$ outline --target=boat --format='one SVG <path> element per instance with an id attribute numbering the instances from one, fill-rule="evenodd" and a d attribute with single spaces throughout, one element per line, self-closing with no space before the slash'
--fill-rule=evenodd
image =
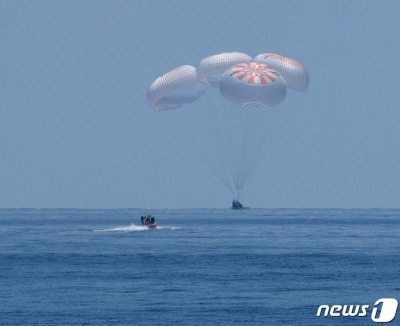
<path id="1" fill-rule="evenodd" d="M 157 226 L 158 225 L 153 216 L 149 215 L 145 215 L 147 216 L 141 216 L 141 220 L 142 226 L 146 226 L 150 228 L 156 228 Z"/>
<path id="2" fill-rule="evenodd" d="M 147 226 L 149 228 L 156 228 L 158 226 L 157 222 L 154 222 L 154 223 L 146 225 L 144 226 Z"/>

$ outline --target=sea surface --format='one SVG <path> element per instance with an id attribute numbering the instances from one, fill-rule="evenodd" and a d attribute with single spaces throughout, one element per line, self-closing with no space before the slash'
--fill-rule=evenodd
<path id="1" fill-rule="evenodd" d="M 0 209 L 0 325 L 173 325 L 178 326 L 203 325 L 375 325 L 370 316 L 375 302 L 381 298 L 395 298 L 400 302 L 400 210 L 364 209 L 255 209 L 236 211 L 225 209 L 160 210 L 127 209 L 105 210 L 54 209 Z M 317 309 L 321 304 L 334 305 L 369 305 L 368 317 L 316 317 Z M 156 230 L 140 226 L 140 217 L 144 214 L 153 214 L 160 225 Z M 400 325 L 399 317 L 390 324 Z"/>

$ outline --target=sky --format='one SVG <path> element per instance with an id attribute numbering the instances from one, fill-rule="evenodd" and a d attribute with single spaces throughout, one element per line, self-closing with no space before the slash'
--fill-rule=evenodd
<path id="1" fill-rule="evenodd" d="M 264 0 L 140 1 L 87 1 L 0 1 L 0 181 L 0 208 L 200 208 L 223 208 L 231 206 L 232 195 L 193 151 L 162 123 L 148 104 L 146 97 L 148 87 L 160 74 L 182 64 L 197 65 L 204 57 L 227 51 L 244 52 L 252 57 L 265 52 L 277 53 L 298 60 L 307 67 L 310 77 L 310 86 L 300 105 L 281 130 L 245 188 L 241 200 L 245 206 L 265 208 L 400 208 L 400 127 L 399 97 L 400 45 L 398 41 L 400 1 L 268 1 Z"/>

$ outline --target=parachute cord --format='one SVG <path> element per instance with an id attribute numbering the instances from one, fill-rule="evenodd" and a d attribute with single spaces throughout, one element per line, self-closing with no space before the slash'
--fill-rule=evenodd
<path id="1" fill-rule="evenodd" d="M 235 162 L 237 167 L 236 184 L 237 194 L 237 198 L 241 197 L 240 196 L 241 190 L 241 182 L 243 175 L 243 171 L 244 167 L 243 165 L 244 161 L 244 157 L 243 152 L 244 148 L 246 124 L 246 120 L 244 120 L 244 127 L 242 128 L 236 129 L 236 133 L 235 137 L 238 138 L 238 135 L 240 140 L 236 140 L 235 149 L 234 147 L 233 152 L 235 155 Z M 239 115 L 243 115 L 243 110 L 241 110 Z M 241 109 L 243 108 L 238 108 Z"/>
<path id="2" fill-rule="evenodd" d="M 231 132 L 232 132 L 227 123 L 227 119 L 223 119 L 227 131 L 229 144 L 227 144 L 230 148 L 229 156 L 230 153 L 231 159 L 228 159 L 228 162 L 232 162 L 233 164 L 233 170 L 231 167 L 231 173 L 234 185 L 235 185 L 236 191 L 236 196 L 237 198 L 238 188 L 237 189 L 238 181 L 238 168 L 236 163 L 235 156 L 234 145 L 232 140 L 232 136 Z M 225 100 L 221 98 L 220 100 L 222 104 L 221 105 L 224 116 L 226 116 L 227 117 L 229 113 L 227 111 L 227 104 L 222 101 L 226 101 Z"/>
<path id="3" fill-rule="evenodd" d="M 220 137 L 221 133 L 220 134 L 221 128 L 220 119 L 222 119 L 226 123 L 225 119 L 221 118 L 221 116 L 224 112 L 223 109 L 223 105 L 221 105 L 215 104 L 215 99 L 214 97 L 214 102 L 215 106 L 214 111 L 217 114 L 216 123 L 214 130 L 217 137 L 219 143 L 218 146 L 223 154 L 223 168 L 229 184 L 231 184 L 231 177 L 233 174 L 233 169 L 231 165 L 231 161 L 224 142 L 222 137 Z M 232 189 L 231 192 L 234 196 Z M 228 130 L 228 128 L 226 125 L 226 129 Z M 230 173 L 227 173 L 229 169 Z"/>
<path id="4" fill-rule="evenodd" d="M 252 174 L 252 170 L 255 164 L 256 166 L 263 156 L 262 154 L 260 157 L 260 152 L 262 152 L 262 150 L 264 142 L 262 140 L 256 147 L 256 148 L 254 156 L 250 162 L 248 169 L 246 169 L 247 173 L 243 180 L 243 187 L 248 182 L 249 178 L 249 174 Z M 267 147 L 270 146 L 271 141 L 268 139 L 270 138 L 269 134 L 271 134 L 272 130 L 272 126 L 273 126 L 278 114 L 278 110 L 274 110 L 272 118 L 269 122 L 265 132 L 262 137 L 262 139 L 267 139 Z"/>
<path id="5" fill-rule="evenodd" d="M 224 118 L 228 136 L 228 145 L 230 149 L 229 153 L 231 157 L 230 161 L 232 162 L 233 166 L 232 174 L 233 184 L 234 184 L 236 189 L 236 194 L 237 192 L 237 174 L 238 176 L 237 166 L 235 158 L 234 146 L 233 144 L 231 130 L 227 124 L 226 118 L 225 120 Z M 226 116 L 228 116 L 227 109 L 228 108 L 224 105 L 223 108 L 225 117 Z"/>
<path id="6" fill-rule="evenodd" d="M 246 156 L 246 152 L 248 137 L 249 129 L 250 129 L 249 125 L 248 116 L 248 108 L 243 108 L 244 122 L 245 120 L 244 127 L 244 131 L 243 129 L 244 135 L 243 134 L 242 153 L 242 163 L 239 190 L 238 196 L 239 198 L 242 191 L 243 181 L 245 173 L 245 168 L 246 162 L 245 158 Z"/>
<path id="7" fill-rule="evenodd" d="M 226 165 L 228 166 L 230 173 L 230 178 L 229 176 L 230 182 L 231 180 L 234 186 L 235 184 L 235 170 L 236 170 L 234 162 L 234 157 L 232 153 L 232 143 L 230 139 L 230 129 L 227 122 L 226 115 L 226 107 L 224 101 L 225 100 L 219 99 L 220 103 L 219 107 L 217 109 L 223 122 L 224 122 L 225 130 L 224 134 L 229 136 L 227 140 L 225 140 L 229 143 L 224 143 L 224 152 L 226 161 Z M 231 150 L 229 150 L 229 145 L 231 148 Z"/>
<path id="8" fill-rule="evenodd" d="M 246 179 L 245 183 L 247 183 L 251 176 L 255 171 L 258 166 L 261 162 L 263 157 L 265 156 L 269 149 L 272 145 L 280 132 L 286 124 L 290 117 L 293 113 L 299 104 L 302 99 L 303 98 L 298 98 L 298 99 L 295 104 L 292 108 L 287 111 L 289 111 L 286 117 L 282 123 L 278 126 L 278 130 L 277 131 L 270 142 L 262 153 L 259 160 L 258 161 L 251 170 Z"/>
<path id="9" fill-rule="evenodd" d="M 203 162 L 218 179 L 227 187 L 230 192 L 234 195 L 229 183 L 230 182 L 227 183 L 221 175 L 210 166 L 210 164 L 205 161 L 198 152 L 194 149 L 192 148 L 196 148 L 196 146 L 190 146 L 190 144 L 187 140 L 187 137 L 183 137 L 183 135 L 178 131 L 176 127 L 172 125 L 170 121 L 167 119 L 162 119 L 163 123 L 167 123 L 171 128 L 175 130 L 176 133 L 186 146 L 193 149 L 194 154 L 196 155 L 199 160 Z"/>
<path id="10" fill-rule="evenodd" d="M 240 197 L 243 190 L 244 184 L 243 184 L 246 173 L 246 155 L 248 143 L 249 133 L 250 129 L 249 118 L 249 112 L 250 108 L 244 108 L 240 111 L 244 113 L 242 113 L 242 120 L 244 120 L 244 124 L 242 142 L 242 153 L 241 162 L 242 160 L 241 169 L 241 174 L 238 186 L 238 190 L 237 199 L 238 201 Z"/>
<path id="11" fill-rule="evenodd" d="M 272 120 L 270 120 L 263 130 L 266 130 L 258 137 L 256 138 L 261 139 L 259 143 L 255 145 L 255 151 L 251 150 L 252 156 L 251 154 L 252 158 L 248 157 L 248 155 L 244 154 L 245 156 L 249 158 L 248 162 L 243 168 L 243 176 L 240 183 L 239 187 L 240 189 L 240 193 L 241 193 L 245 186 L 248 180 L 248 173 L 249 175 L 251 169 L 255 162 L 257 162 L 262 147 L 265 142 L 264 140 L 267 138 L 266 135 L 271 132 L 270 127 L 273 123 L 276 118 L 277 112 L 277 110 L 273 110 Z M 246 134 L 245 132 L 246 147 L 245 151 L 247 154 L 248 139 L 250 131 L 250 125 L 246 125 Z"/>
<path id="12" fill-rule="evenodd" d="M 217 138 L 217 143 L 218 151 L 221 155 L 222 152 L 222 166 L 224 174 L 226 179 L 226 183 L 229 185 L 229 189 L 234 196 L 233 191 L 231 188 L 230 181 L 230 177 L 227 171 L 227 165 L 229 170 L 230 167 L 228 163 L 230 161 L 227 159 L 227 155 L 224 147 L 222 138 L 220 135 L 220 129 L 218 113 L 218 106 L 217 108 L 213 108 L 214 118 L 215 124 L 212 124 L 213 128 L 212 127 L 216 140 Z M 210 110 L 210 105 L 208 108 L 209 116 L 211 115 L 212 117 Z"/>

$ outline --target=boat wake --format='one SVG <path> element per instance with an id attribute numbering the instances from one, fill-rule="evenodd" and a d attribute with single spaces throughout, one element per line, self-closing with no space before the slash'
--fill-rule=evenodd
<path id="1" fill-rule="evenodd" d="M 166 227 L 160 226 L 158 226 L 157 229 L 166 230 L 178 230 L 183 228 L 181 227 L 170 227 L 164 226 Z"/>
<path id="2" fill-rule="evenodd" d="M 106 229 L 93 230 L 93 232 L 133 232 L 146 231 L 150 230 L 150 228 L 146 226 L 131 224 L 131 225 L 123 227 L 118 227 L 114 228 Z M 156 226 L 158 227 L 153 229 L 156 230 L 174 230 L 183 229 L 180 227 L 174 227 L 160 226 Z"/>
<path id="3" fill-rule="evenodd" d="M 150 229 L 146 226 L 131 224 L 132 225 L 121 227 L 119 227 L 107 229 L 93 230 L 95 232 L 132 232 L 145 231 Z"/>

